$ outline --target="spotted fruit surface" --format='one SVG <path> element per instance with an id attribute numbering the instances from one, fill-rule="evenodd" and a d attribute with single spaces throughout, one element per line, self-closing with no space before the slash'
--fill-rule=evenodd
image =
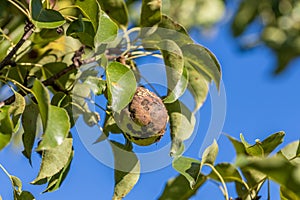
<path id="1" fill-rule="evenodd" d="M 127 138 L 131 141 L 137 144 L 142 146 L 146 146 L 154 143 L 160 140 L 165 133 L 166 125 L 168 121 L 168 114 L 165 106 L 161 99 L 155 94 L 147 89 L 142 87 L 138 87 L 136 91 L 132 100 L 127 107 L 126 107 L 119 113 L 115 113 L 115 119 L 118 125 L 122 130 Z"/>

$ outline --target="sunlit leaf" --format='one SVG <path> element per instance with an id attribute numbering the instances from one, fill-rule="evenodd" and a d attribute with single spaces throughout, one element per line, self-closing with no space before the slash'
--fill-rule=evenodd
<path id="1" fill-rule="evenodd" d="M 107 43 L 112 41 L 116 38 L 118 31 L 118 27 L 109 17 L 104 11 L 100 10 L 99 13 L 98 27 L 96 33 L 94 40 L 95 47 L 97 48 L 103 43 Z"/>
<path id="2" fill-rule="evenodd" d="M 13 124 L 11 120 L 9 110 L 10 110 L 10 106 L 4 106 L 0 108 L 0 150 L 2 150 L 10 141 L 12 135 L 13 129 Z"/>
<path id="3" fill-rule="evenodd" d="M 208 94 L 208 83 L 203 76 L 203 75 L 193 68 L 190 64 L 186 63 L 185 66 L 185 67 L 188 72 L 188 88 L 191 93 L 193 96 L 195 101 L 195 105 L 194 112 L 196 111 L 202 106 L 206 99 Z"/>
<path id="4" fill-rule="evenodd" d="M 24 149 L 22 152 L 25 157 L 28 158 L 28 159 L 31 165 L 31 156 L 34 143 L 35 139 L 38 129 L 37 125 L 38 121 L 39 112 L 38 107 L 37 105 L 32 103 L 26 106 L 24 112 L 22 116 L 22 124 L 24 132 L 22 136 L 22 138 Z"/>
<path id="5" fill-rule="evenodd" d="M 82 13 L 91 23 L 95 33 L 96 29 L 97 31 L 98 23 L 98 18 L 99 8 L 96 0 L 87 0 L 81 1 L 83 0 L 77 0 L 75 3 L 76 6 L 80 9 Z"/>
<path id="6" fill-rule="evenodd" d="M 170 153 L 171 156 L 176 156 L 180 150 L 181 148 L 182 150 L 183 141 L 188 139 L 192 135 L 194 128 L 195 124 L 195 120 L 196 120 L 193 114 L 184 104 L 177 100 L 173 103 L 169 104 L 165 104 L 170 118 L 170 123 L 171 135 L 172 143 Z"/>
<path id="7" fill-rule="evenodd" d="M 214 163 L 218 154 L 219 149 L 218 146 L 217 142 L 214 140 L 212 144 L 204 150 L 203 155 L 202 153 L 202 158 L 201 163 L 204 164 L 209 164 L 214 165 Z"/>
<path id="8" fill-rule="evenodd" d="M 48 192 L 52 192 L 58 189 L 60 189 L 59 188 L 65 179 L 70 169 L 71 164 L 74 154 L 74 152 L 72 152 L 70 156 L 69 160 L 62 170 L 50 178 L 47 188 L 43 191 L 43 193 Z"/>
<path id="9" fill-rule="evenodd" d="M 107 0 L 103 1 L 103 0 L 101 1 L 97 1 L 100 3 L 102 10 L 106 12 L 112 20 L 113 20 L 120 25 L 124 26 L 126 27 L 128 23 L 128 14 L 127 7 L 124 1 L 125 0 Z"/>
<path id="10" fill-rule="evenodd" d="M 182 200 L 186 200 L 195 195 L 199 188 L 206 182 L 207 178 L 207 177 L 201 174 L 200 174 L 196 182 L 193 187 L 193 190 L 189 185 L 189 183 L 186 178 L 182 175 L 180 175 L 176 177 L 169 180 L 165 186 L 164 190 L 162 194 L 159 198 L 159 200 L 175 200 L 173 199 Z"/>
<path id="11" fill-rule="evenodd" d="M 10 178 L 11 179 L 14 190 L 18 191 L 19 193 L 22 192 L 22 183 L 20 179 L 18 177 L 11 175 Z"/>
<path id="12" fill-rule="evenodd" d="M 189 181 L 190 187 L 190 188 L 194 188 L 195 183 L 196 184 L 198 177 L 200 173 L 200 166 L 201 162 L 198 160 L 191 158 L 181 156 L 176 158 L 175 158 L 172 163 L 173 168 L 181 174 Z"/>
<path id="13" fill-rule="evenodd" d="M 185 61 L 191 64 L 200 73 L 204 73 L 204 76 L 207 76 L 211 78 L 215 83 L 217 87 L 218 88 L 219 88 L 221 79 L 221 73 L 219 64 L 215 61 L 216 58 L 212 56 L 209 50 L 202 46 L 195 44 L 188 44 L 181 47 L 182 51 Z"/>
<path id="14" fill-rule="evenodd" d="M 63 16 L 57 11 L 50 9 L 44 9 L 42 4 L 41 0 L 31 0 L 30 3 L 30 11 L 33 22 L 36 27 L 41 28 L 56 28 L 63 25 L 65 22 L 65 20 Z"/>
<path id="15" fill-rule="evenodd" d="M 51 149 L 43 151 L 42 156 L 42 161 L 39 173 L 35 180 L 30 183 L 35 184 L 37 184 L 44 179 L 50 178 L 56 174 L 61 170 L 68 164 L 70 156 L 71 156 L 72 152 L 72 138 L 66 138 L 62 144 Z"/>
<path id="16" fill-rule="evenodd" d="M 62 108 L 51 105 L 49 108 L 49 113 L 48 117 L 47 126 L 42 136 L 42 140 L 38 146 L 38 150 L 41 150 L 50 149 L 62 144 L 64 140 L 67 136 L 69 132 L 70 128 L 70 123 L 69 116 L 66 110 Z"/>
<path id="17" fill-rule="evenodd" d="M 114 176 L 115 174 L 115 183 L 113 199 L 121 199 L 127 195 L 132 189 L 136 184 L 139 179 L 140 175 L 140 163 L 137 157 L 134 152 L 127 148 L 127 146 L 121 144 L 114 141 L 111 141 L 111 146 L 114 154 L 115 166 L 114 164 L 115 171 Z"/>
<path id="18" fill-rule="evenodd" d="M 117 112 L 126 107 L 131 100 L 136 90 L 136 82 L 134 74 L 130 69 L 118 62 L 112 62 L 106 69 L 107 84 L 108 94 L 108 100 L 111 106 L 113 111 Z"/>

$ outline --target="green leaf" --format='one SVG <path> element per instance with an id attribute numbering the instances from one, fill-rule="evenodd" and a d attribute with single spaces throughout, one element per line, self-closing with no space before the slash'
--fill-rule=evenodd
<path id="1" fill-rule="evenodd" d="M 209 164 L 214 165 L 214 163 L 216 159 L 218 152 L 218 145 L 215 139 L 212 144 L 204 150 L 203 154 L 202 155 L 202 159 L 201 161 L 202 165 L 205 164 Z"/>
<path id="2" fill-rule="evenodd" d="M 141 16 L 140 25 L 142 27 L 151 27 L 160 22 L 162 17 L 161 9 L 162 3 L 160 0 L 142 0 Z"/>
<path id="3" fill-rule="evenodd" d="M 261 142 L 259 141 L 256 142 L 256 144 L 252 145 L 249 144 L 245 139 L 241 133 L 240 136 L 240 137 L 243 144 L 248 155 L 253 156 L 265 157 L 269 155 L 275 148 L 283 142 L 283 138 L 285 134 L 284 132 L 278 132 L 276 133 L 271 135 L 267 138 Z"/>
<path id="4" fill-rule="evenodd" d="M 193 189 L 195 184 L 196 184 L 198 177 L 200 173 L 200 161 L 196 160 L 196 159 L 180 156 L 173 160 L 172 164 L 173 168 L 181 174 L 189 181 L 190 187 L 191 188 Z"/>
<path id="5" fill-rule="evenodd" d="M 43 29 L 38 32 L 34 32 L 31 38 L 30 38 L 32 42 L 36 45 L 43 47 L 49 44 L 49 43 L 54 41 L 61 37 L 63 34 L 58 33 L 57 29 Z"/>
<path id="6" fill-rule="evenodd" d="M 26 191 L 22 191 L 20 195 L 17 195 L 16 200 L 35 200 L 35 198 L 30 192 Z"/>
<path id="7" fill-rule="evenodd" d="M 254 145 L 252 145 L 247 142 L 241 132 L 240 137 L 241 141 L 245 148 L 247 155 L 254 156 L 263 157 L 264 155 L 264 151 L 262 147 L 260 142 L 258 142 Z"/>
<path id="8" fill-rule="evenodd" d="M 20 179 L 18 177 L 11 175 L 10 178 L 12 182 L 12 185 L 14 189 L 15 190 L 19 193 L 23 192 L 22 191 L 22 183 Z"/>
<path id="9" fill-rule="evenodd" d="M 177 45 L 181 47 L 182 46 L 190 43 L 194 43 L 192 39 L 189 36 L 189 35 L 184 27 L 171 19 L 171 18 L 165 15 L 162 15 L 162 17 L 161 21 L 158 25 L 158 29 L 157 27 L 154 32 L 149 35 L 145 35 L 148 37 L 143 38 L 143 45 L 148 48 L 152 48 L 156 47 L 154 45 L 159 43 L 160 41 L 165 40 L 170 40 L 174 41 Z M 142 36 L 149 29 L 145 28 L 145 30 L 142 30 Z"/>
<path id="10" fill-rule="evenodd" d="M 215 168 L 222 177 L 223 178 L 225 182 L 238 182 L 243 183 L 242 177 L 241 176 L 238 170 L 230 163 L 220 163 L 213 167 L 215 167 Z M 213 179 L 217 181 L 220 181 L 218 176 L 217 175 L 213 170 L 208 176 Z"/>
<path id="11" fill-rule="evenodd" d="M 81 43 L 90 47 L 94 47 L 94 43 L 95 31 L 92 23 L 88 21 L 86 21 L 81 18 L 79 18 L 79 19 L 72 22 L 70 24 L 65 34 L 79 40 Z"/>
<path id="12" fill-rule="evenodd" d="M 49 110 L 50 104 L 50 97 L 47 89 L 40 81 L 36 79 L 34 82 L 32 89 L 32 93 L 35 97 L 38 103 L 38 105 L 42 122 L 44 130 L 45 129 L 46 129 L 48 117 Z"/>
<path id="13" fill-rule="evenodd" d="M 65 179 L 70 169 L 71 163 L 74 155 L 74 151 L 73 150 L 70 156 L 69 160 L 62 170 L 50 178 L 47 188 L 43 191 L 43 193 L 48 192 L 52 192 L 58 189 L 60 189 L 59 188 Z"/>
<path id="14" fill-rule="evenodd" d="M 74 69 L 66 73 L 56 80 L 55 79 L 55 84 L 62 90 L 68 90 L 72 87 L 76 77 L 77 69 Z M 66 63 L 62 62 L 49 62 L 44 65 L 43 66 L 43 72 L 45 76 L 45 79 L 47 79 L 60 72 L 66 68 L 68 67 Z"/>
<path id="15" fill-rule="evenodd" d="M 109 135 L 109 133 L 122 133 L 122 131 L 119 127 L 115 121 L 113 116 L 111 115 L 106 114 L 106 115 L 103 128 L 103 132 L 97 139 L 94 143 L 98 143 L 105 140 Z"/>
<path id="16" fill-rule="evenodd" d="M 299 151 L 300 145 L 300 140 L 296 141 L 295 141 L 291 143 L 290 143 L 279 151 L 279 154 L 283 156 L 287 159 L 292 163 L 296 165 L 300 165 L 300 155 Z"/>
<path id="17" fill-rule="evenodd" d="M 187 63 L 185 63 L 185 68 L 188 72 L 188 88 L 191 93 L 193 96 L 195 101 L 195 105 L 194 112 L 198 110 L 202 106 L 206 99 L 208 94 L 209 87 L 207 82 L 203 76 L 203 75 L 193 68 L 194 67 Z"/>
<path id="18" fill-rule="evenodd" d="M 100 121 L 100 117 L 99 113 L 96 112 L 92 112 L 88 111 L 83 113 L 83 118 L 85 122 L 88 126 L 93 126 L 97 124 Z"/>
<path id="19" fill-rule="evenodd" d="M 226 135 L 229 140 L 230 140 L 234 147 L 237 155 L 247 155 L 246 149 L 242 142 L 241 142 L 234 138 L 228 135 Z"/>
<path id="20" fill-rule="evenodd" d="M 176 43 L 171 40 L 163 40 L 158 44 L 160 51 L 161 51 L 163 56 L 166 69 L 168 84 L 168 95 L 166 99 L 164 99 L 165 104 L 166 103 L 171 103 L 175 101 L 182 95 L 185 90 L 187 86 L 187 74 L 186 70 L 184 75 L 183 73 L 184 69 L 184 62 L 181 50 Z"/>
<path id="21" fill-rule="evenodd" d="M 11 105 L 9 112 L 12 116 L 12 120 L 14 127 L 17 125 L 21 115 L 23 112 L 25 108 L 25 101 L 24 97 L 20 94 L 16 92 L 14 92 L 15 98 L 15 100 Z"/>
<path id="22" fill-rule="evenodd" d="M 300 189 L 299 191 L 300 185 L 300 167 L 293 164 L 281 156 L 275 156 L 268 158 L 250 157 L 252 158 L 243 157 L 239 158 L 236 164 L 238 166 L 245 168 L 253 169 L 262 173 L 272 180 L 283 186 L 284 186 L 289 190 L 293 192 L 299 197 L 300 197 Z"/>
<path id="23" fill-rule="evenodd" d="M 162 19 L 158 26 L 165 32 L 163 36 L 166 39 L 171 39 L 177 43 L 180 46 L 185 45 L 183 44 L 193 43 L 193 41 L 190 37 L 186 29 L 180 24 L 176 22 L 168 16 L 166 15 L 162 15 Z"/>
<path id="24" fill-rule="evenodd" d="M 183 175 L 180 175 L 176 177 L 169 180 L 165 186 L 164 190 L 162 194 L 159 198 L 159 200 L 175 200 L 173 199 L 182 200 L 186 200 L 195 195 L 199 188 L 206 182 L 207 178 L 207 177 L 201 174 L 200 174 L 195 184 L 194 185 L 194 189 L 191 189 L 187 180 Z"/>
<path id="25" fill-rule="evenodd" d="M 296 195 L 296 194 L 291 191 L 287 189 L 283 186 L 280 186 L 280 199 L 283 200 L 300 200 L 300 197 Z"/>
<path id="26" fill-rule="evenodd" d="M 114 141 L 111 141 L 110 143 L 113 151 L 115 163 L 115 174 L 114 172 L 115 183 L 113 199 L 121 199 L 127 195 L 132 189 L 136 184 L 139 179 L 140 175 L 140 163 L 135 153 L 128 149 L 128 147 Z"/>
<path id="27" fill-rule="evenodd" d="M 64 108 L 67 112 L 69 116 L 70 120 L 71 127 L 73 127 L 77 119 L 75 113 L 73 111 L 72 100 L 71 96 L 66 94 L 62 92 L 58 92 L 52 97 L 51 101 L 51 105 L 52 105 Z"/>
<path id="28" fill-rule="evenodd" d="M 118 62 L 112 62 L 106 69 L 107 86 L 108 92 L 108 99 L 109 103 L 112 107 L 113 111 L 117 112 L 121 110 L 128 105 L 132 98 L 136 90 L 136 82 L 134 74 L 130 69 Z"/>
<path id="29" fill-rule="evenodd" d="M 249 25 L 255 20 L 258 15 L 258 1 L 242 1 L 239 5 L 239 7 L 237 11 L 232 24 L 231 23 L 233 34 L 236 37 L 242 34 L 246 29 L 248 25 Z"/>
<path id="30" fill-rule="evenodd" d="M 171 135 L 172 143 L 170 153 L 171 156 L 176 156 L 181 149 L 182 149 L 183 141 L 189 139 L 192 134 L 193 133 L 196 120 L 193 114 L 185 105 L 178 100 L 173 103 L 169 104 L 165 104 L 169 114 L 170 122 Z"/>
<path id="31" fill-rule="evenodd" d="M 275 133 L 271 135 L 265 139 L 261 142 L 261 145 L 264 151 L 264 155 L 267 156 L 277 147 L 283 142 L 283 137 L 284 139 L 285 133 L 282 131 Z"/>
<path id="32" fill-rule="evenodd" d="M 68 164 L 70 156 L 71 156 L 72 152 L 72 138 L 66 138 L 61 145 L 57 146 L 54 148 L 48 150 L 44 150 L 42 154 L 42 161 L 39 173 L 35 180 L 30 183 L 32 184 L 37 184 L 44 179 L 50 178 L 56 174 L 61 170 Z"/>
<path id="33" fill-rule="evenodd" d="M 62 144 L 64 140 L 67 136 L 69 132 L 70 128 L 70 125 L 69 116 L 66 110 L 62 108 L 51 105 L 49 108 L 49 116 L 48 118 L 46 130 L 45 130 L 43 135 L 42 136 L 42 140 L 38 146 L 37 150 L 41 150 L 50 149 Z"/>
<path id="34" fill-rule="evenodd" d="M 65 20 L 63 16 L 57 11 L 50 9 L 44 9 L 42 4 L 41 0 L 31 0 L 30 3 L 30 9 L 31 17 L 35 26 L 38 28 L 47 28 L 51 29 L 52 28 L 56 28 L 63 25 L 65 22 Z"/>
<path id="35" fill-rule="evenodd" d="M 2 150 L 10 141 L 12 135 L 13 129 L 13 124 L 11 120 L 9 110 L 10 110 L 10 106 L 4 106 L 0 108 L 0 150 Z"/>
<path id="36" fill-rule="evenodd" d="M 215 57 L 212 57 L 212 53 L 206 48 L 202 46 L 195 44 L 188 44 L 181 47 L 185 61 L 189 63 L 200 73 L 204 73 L 204 76 L 208 76 L 209 77 L 215 82 L 218 89 L 219 89 L 221 77 L 221 73 L 219 63 L 217 62 Z"/>
<path id="37" fill-rule="evenodd" d="M 254 169 L 244 168 L 246 167 L 240 167 L 240 169 L 244 177 L 246 178 L 248 186 L 254 190 L 258 191 L 263 184 L 264 182 L 265 176 L 266 178 L 265 174 L 262 173 Z M 249 193 L 248 191 L 247 193 Z"/>
<path id="38" fill-rule="evenodd" d="M 118 27 L 109 17 L 106 13 L 101 10 L 100 9 L 99 14 L 98 26 L 94 40 L 94 43 L 96 48 L 100 47 L 101 44 L 106 43 L 113 41 L 117 37 L 118 31 Z"/>
<path id="39" fill-rule="evenodd" d="M 22 138 L 24 149 L 22 152 L 25 157 L 28 158 L 28 159 L 31 165 L 31 158 L 32 150 L 37 132 L 38 131 L 38 127 L 37 126 L 39 113 L 38 106 L 32 103 L 26 106 L 24 112 L 22 116 L 22 124 L 24 132 L 22 136 Z"/>
<path id="40" fill-rule="evenodd" d="M 255 170 L 241 167 L 241 171 L 244 177 L 246 178 L 248 186 L 254 189 L 258 189 L 263 183 L 262 181 L 265 177 L 265 175 Z M 234 138 L 228 135 L 227 136 L 234 146 L 235 149 L 238 156 L 247 156 L 249 155 L 247 151 L 246 150 L 246 145 L 247 147 L 252 146 L 246 142 L 242 134 L 240 134 L 241 140 L 244 142 L 241 142 Z M 236 182 L 236 187 L 240 194 L 244 194 L 247 193 L 248 195 L 248 191 L 245 191 L 243 186 L 237 183 Z"/>
<path id="41" fill-rule="evenodd" d="M 181 97 L 184 93 L 187 87 L 188 83 L 188 79 L 189 77 L 188 72 L 184 67 L 182 75 L 180 78 L 180 79 L 172 90 L 171 92 L 170 90 L 168 96 L 163 99 L 164 103 L 172 103 Z"/>
<path id="42" fill-rule="evenodd" d="M 106 12 L 112 20 L 113 20 L 118 24 L 123 26 L 126 27 L 128 23 L 128 12 L 127 7 L 124 1 L 125 0 L 108 0 L 102 1 L 98 0 L 99 4 L 100 3 L 102 10 Z"/>
<path id="43" fill-rule="evenodd" d="M 80 9 L 82 13 L 91 23 L 94 30 L 94 33 L 97 29 L 98 25 L 98 18 L 99 8 L 98 4 L 96 0 L 78 0 L 75 2 L 75 6 L 76 6 Z"/>
<path id="44" fill-rule="evenodd" d="M 86 84 L 82 84 L 78 82 L 79 83 L 76 83 L 72 91 L 72 101 L 71 116 L 76 120 L 80 115 L 84 115 L 85 113 L 91 113 L 87 101 L 86 103 L 86 99 L 90 99 L 91 97 L 91 91 L 88 85 Z M 88 121 L 89 121 L 89 119 L 87 120 L 87 115 L 89 115 L 90 114 L 87 114 L 85 117 L 85 122 Z M 94 118 L 93 114 L 92 116 L 91 114 L 90 117 Z"/>
<path id="45" fill-rule="evenodd" d="M 100 78 L 96 77 L 93 77 L 91 76 L 87 78 L 84 82 L 84 84 L 87 84 L 95 95 L 99 95 L 103 94 L 106 89 L 106 81 Z"/>

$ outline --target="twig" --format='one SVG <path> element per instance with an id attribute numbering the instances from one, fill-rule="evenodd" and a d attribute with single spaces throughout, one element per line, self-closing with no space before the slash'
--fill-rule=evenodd
<path id="1" fill-rule="evenodd" d="M 4 68 L 4 67 L 8 65 L 12 65 L 16 64 L 12 61 L 12 58 L 24 43 L 32 34 L 34 29 L 34 25 L 30 22 L 27 22 L 24 28 L 24 33 L 22 37 L 19 41 L 13 48 L 9 53 L 0 63 L 0 70 Z"/>
<path id="2" fill-rule="evenodd" d="M 73 63 L 66 68 L 55 74 L 49 78 L 41 82 L 46 86 L 51 86 L 55 85 L 55 81 L 72 70 L 77 69 L 83 64 L 83 61 L 81 61 L 81 57 L 84 52 L 84 46 L 81 46 L 79 50 L 75 51 L 75 53 L 73 57 L 72 56 L 72 61 Z M 0 108 L 5 105 L 9 105 L 13 103 L 15 100 L 15 95 L 13 95 L 11 96 L 2 102 L 0 102 Z M 26 93 L 22 91 L 19 92 L 19 93 L 24 96 L 26 95 Z"/>

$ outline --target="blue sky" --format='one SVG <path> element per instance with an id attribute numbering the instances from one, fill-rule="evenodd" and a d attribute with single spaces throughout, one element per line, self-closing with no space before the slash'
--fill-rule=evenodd
<path id="1" fill-rule="evenodd" d="M 300 127 L 300 95 L 299 90 L 300 64 L 299 60 L 293 63 L 291 68 L 278 77 L 273 77 L 271 73 L 275 64 L 274 56 L 270 50 L 264 47 L 241 53 L 236 43 L 230 35 L 228 26 L 222 24 L 220 29 L 213 38 L 206 38 L 194 32 L 193 35 L 195 40 L 211 49 L 217 56 L 222 66 L 223 74 L 223 81 L 225 86 L 227 99 L 227 111 L 223 132 L 237 138 L 241 132 L 250 143 L 258 138 L 262 139 L 275 132 L 283 130 L 287 133 L 284 142 L 281 147 L 290 142 L 299 139 Z M 8 147 L 0 152 L 0 163 L 12 174 L 21 178 L 25 190 L 32 191 L 37 199 L 52 200 L 73 198 L 73 200 L 88 199 L 100 199 L 106 200 L 110 199 L 113 192 L 113 170 L 98 161 L 86 149 L 76 133 L 73 133 L 74 141 L 75 155 L 69 175 L 59 190 L 53 193 L 41 194 L 45 186 L 33 186 L 28 183 L 37 175 L 39 167 L 39 158 L 36 154 L 33 159 L 33 169 L 20 152 Z M 132 200 L 139 199 L 148 200 L 157 199 L 161 193 L 167 180 L 178 173 L 169 166 L 156 171 L 142 174 L 138 183 L 124 200 Z M 200 111 L 201 118 L 197 134 L 190 148 L 186 151 L 185 155 L 197 158 L 202 143 L 203 137 L 209 123 L 211 107 L 209 98 Z M 221 136 L 218 141 L 220 151 L 217 162 L 232 162 L 234 158 L 234 150 L 226 137 Z M 192 199 L 222 199 L 222 195 L 217 186 L 208 182 Z M 0 193 L 4 200 L 12 200 L 12 192 L 8 178 L 0 170 Z M 279 199 L 276 186 L 272 185 L 272 200 Z"/>

